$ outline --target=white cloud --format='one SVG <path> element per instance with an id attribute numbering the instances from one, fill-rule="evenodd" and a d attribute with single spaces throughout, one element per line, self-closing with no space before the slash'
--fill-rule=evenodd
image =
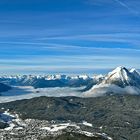
<path id="1" fill-rule="evenodd" d="M 105 93 L 118 94 L 127 94 L 136 95 L 140 94 L 140 91 L 137 87 L 127 86 L 124 88 L 118 87 L 120 86 L 115 85 L 111 84 L 113 85 L 107 84 L 101 84 L 97 85 L 93 86 L 94 87 L 90 90 L 84 93 L 84 96 L 87 97 L 93 97 L 104 96 L 107 94 Z"/>
<path id="2" fill-rule="evenodd" d="M 40 39 L 43 40 L 80 40 L 95 41 L 111 42 L 127 43 L 135 44 L 139 44 L 140 43 L 139 38 L 140 38 L 140 34 L 138 33 L 133 33 L 129 32 L 131 33 L 123 32 L 125 33 L 114 33 L 98 34 L 89 34 L 81 35 L 65 36 L 56 37 L 44 38 Z"/>

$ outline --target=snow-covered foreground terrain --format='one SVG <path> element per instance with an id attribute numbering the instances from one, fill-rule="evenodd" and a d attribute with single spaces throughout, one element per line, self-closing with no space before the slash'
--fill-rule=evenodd
<path id="1" fill-rule="evenodd" d="M 82 122 L 84 123 L 77 123 L 69 121 L 67 122 L 59 122 L 53 121 L 41 120 L 29 119 L 23 120 L 19 118 L 18 114 L 11 114 L 8 110 L 0 114 L 1 118 L 0 117 L 1 121 L 5 122 L 9 124 L 9 127 L 5 128 L 0 130 L 0 139 L 4 139 L 3 138 L 12 140 L 19 137 L 21 139 L 28 139 L 33 140 L 41 138 L 48 136 L 55 136 L 60 135 L 63 133 L 63 129 L 66 132 L 73 132 L 85 135 L 89 137 L 95 137 L 100 136 L 105 139 L 108 140 L 113 140 L 111 137 L 104 133 L 92 132 L 91 132 L 90 128 L 92 128 L 92 124 L 89 123 L 85 121 Z M 86 127 L 88 127 L 90 131 L 85 131 Z"/>
<path id="2" fill-rule="evenodd" d="M 0 102 L 1 103 L 13 101 L 17 100 L 28 99 L 35 97 L 46 96 L 51 97 L 51 96 L 55 97 L 66 96 L 82 96 L 82 93 L 79 91 L 85 87 L 75 88 L 64 87 L 62 88 L 58 87 L 52 88 L 42 88 L 34 89 L 33 87 L 21 86 L 19 86 L 15 87 L 17 86 L 13 87 L 13 89 L 6 92 L 1 93 Z"/>

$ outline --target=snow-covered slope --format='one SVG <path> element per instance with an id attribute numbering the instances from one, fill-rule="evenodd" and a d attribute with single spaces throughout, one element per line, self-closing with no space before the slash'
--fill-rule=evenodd
<path id="1" fill-rule="evenodd" d="M 131 69 L 130 72 L 132 75 L 134 80 L 140 83 L 140 73 L 135 69 Z"/>
<path id="2" fill-rule="evenodd" d="M 113 93 L 122 94 L 140 94 L 140 75 L 136 70 L 132 69 L 130 71 L 124 67 L 117 67 L 117 68 L 113 70 L 114 71 L 108 73 L 108 74 L 102 82 L 93 86 L 93 87 L 84 94 L 86 96 L 99 96 L 107 94 L 115 94 Z"/>
<path id="3" fill-rule="evenodd" d="M 8 110 L 2 113 L 0 113 L 0 122 L 7 124 L 7 126 L 4 130 L 8 131 L 13 129 L 14 128 L 18 129 L 22 129 L 27 125 L 24 123 L 23 122 L 19 117 L 18 114 L 14 114 L 14 115 L 8 112 L 10 111 Z"/>
<path id="4" fill-rule="evenodd" d="M 139 76 L 137 72 L 136 74 L 136 71 L 134 71 L 130 70 L 130 71 L 124 67 L 118 67 L 115 69 L 107 75 L 105 79 L 102 83 L 103 84 L 114 84 L 118 86 L 123 88 L 127 86 L 134 86 L 139 87 L 140 74 Z"/>

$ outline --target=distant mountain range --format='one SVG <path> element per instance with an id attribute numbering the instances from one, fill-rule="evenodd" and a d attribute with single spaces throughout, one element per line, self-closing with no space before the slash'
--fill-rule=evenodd
<path id="1" fill-rule="evenodd" d="M 15 86 L 33 86 L 35 88 L 39 88 L 56 87 L 74 87 L 87 86 L 89 83 L 93 85 L 97 84 L 104 76 L 103 75 L 99 75 L 91 77 L 90 77 L 87 75 L 70 76 L 64 75 L 48 75 L 44 76 L 38 75 L 39 76 L 31 75 L 25 75 L 21 76 L 1 76 L 0 78 L 0 82 L 8 85 Z"/>
<path id="2" fill-rule="evenodd" d="M 47 75 L 43 76 L 39 75 L 37 76 L 33 75 L 13 76 L 1 76 L 0 79 L 0 92 L 6 91 L 10 89 L 13 86 L 31 86 L 35 88 L 40 88 L 59 87 L 80 87 L 85 86 L 85 88 L 81 90 L 81 91 L 85 97 L 96 96 L 100 96 L 108 94 L 110 95 L 115 94 L 140 94 L 140 74 L 136 69 L 132 69 L 128 70 L 127 68 L 120 66 L 115 69 L 111 72 L 110 72 L 106 75 L 98 75 L 90 77 L 91 76 L 85 75 L 72 76 L 62 75 Z"/>

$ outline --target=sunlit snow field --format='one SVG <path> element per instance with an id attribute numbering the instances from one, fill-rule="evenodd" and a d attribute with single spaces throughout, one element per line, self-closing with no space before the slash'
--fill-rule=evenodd
<path id="1" fill-rule="evenodd" d="M 0 99 L 0 103 L 13 101 L 17 100 L 28 99 L 35 97 L 46 96 L 51 97 L 52 95 L 52 97 L 69 96 L 80 96 L 83 94 L 79 91 L 85 87 L 76 88 L 72 88 L 66 87 L 61 88 L 57 87 L 53 88 L 41 88 L 35 89 L 32 87 L 20 86 L 16 87 L 16 86 L 12 88 L 13 89 L 6 92 L 1 93 Z"/>

